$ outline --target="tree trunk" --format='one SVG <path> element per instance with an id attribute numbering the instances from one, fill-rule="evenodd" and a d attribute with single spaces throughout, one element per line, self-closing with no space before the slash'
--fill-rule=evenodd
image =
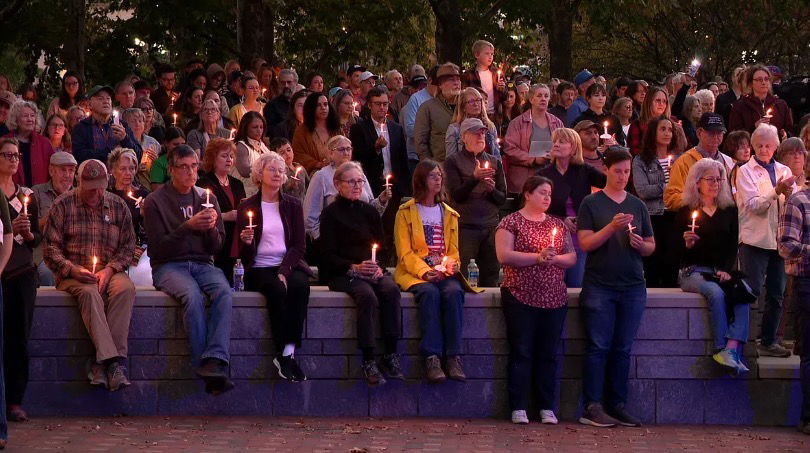
<path id="1" fill-rule="evenodd" d="M 63 50 L 63 60 L 67 69 L 75 71 L 85 79 L 85 50 L 87 46 L 86 27 L 86 12 L 87 4 L 86 0 L 70 0 L 69 26 L 68 35 L 73 39 L 66 40 Z"/>
<path id="2" fill-rule="evenodd" d="M 237 40 L 243 69 L 247 68 L 254 57 L 262 57 L 272 64 L 276 64 L 276 58 L 274 46 L 274 26 L 275 16 L 273 7 L 268 0 L 237 0 Z"/>
<path id="3" fill-rule="evenodd" d="M 429 0 L 434 14 L 436 23 L 435 38 L 436 43 L 437 63 L 441 64 L 448 61 L 452 62 L 460 66 L 462 57 L 462 46 L 465 38 L 460 13 L 460 8 L 457 0 Z"/>
<path id="4" fill-rule="evenodd" d="M 573 23 L 581 0 L 552 0 L 551 17 L 548 29 L 550 58 L 550 73 L 551 77 L 563 78 L 569 80 L 573 77 L 572 64 L 572 53 Z"/>

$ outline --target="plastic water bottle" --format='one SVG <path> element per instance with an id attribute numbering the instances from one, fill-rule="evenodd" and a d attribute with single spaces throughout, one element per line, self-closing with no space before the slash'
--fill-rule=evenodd
<path id="1" fill-rule="evenodd" d="M 233 292 L 239 292 L 244 291 L 244 268 L 241 262 L 241 259 L 237 259 L 233 272 Z"/>
<path id="2" fill-rule="evenodd" d="M 468 265 L 468 281 L 473 288 L 478 287 L 479 273 L 479 269 L 474 259 L 471 259 Z"/>

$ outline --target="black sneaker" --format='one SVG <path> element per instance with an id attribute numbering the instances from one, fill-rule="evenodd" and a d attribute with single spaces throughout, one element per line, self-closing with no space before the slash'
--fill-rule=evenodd
<path id="1" fill-rule="evenodd" d="M 385 354 L 382 358 L 380 365 L 382 371 L 389 379 L 405 380 L 405 377 L 401 369 L 400 356 L 395 353 L 390 354 Z"/>
<path id="2" fill-rule="evenodd" d="M 195 370 L 195 373 L 205 381 L 207 390 L 210 386 L 212 393 L 219 390 L 220 394 L 226 386 L 228 380 L 227 369 L 227 364 L 225 361 L 215 358 L 206 358 L 203 361 L 201 366 Z"/>
<path id="3" fill-rule="evenodd" d="M 379 369 L 376 362 L 373 360 L 368 360 L 363 362 L 362 367 L 363 373 L 366 380 L 369 386 L 373 387 L 385 384 L 387 382 Z"/>
<path id="4" fill-rule="evenodd" d="M 303 381 L 307 378 L 295 360 L 292 356 L 276 356 L 273 360 L 274 365 L 277 367 L 279 376 L 284 379 L 292 381 Z"/>
<path id="5" fill-rule="evenodd" d="M 641 420 L 627 411 L 623 404 L 621 404 L 608 411 L 609 415 L 619 421 L 622 426 L 633 427 L 638 427 L 642 426 Z"/>
<path id="6" fill-rule="evenodd" d="M 205 392 L 211 394 L 215 396 L 219 395 L 235 388 L 235 385 L 233 381 L 227 378 L 223 381 L 217 381 L 210 379 L 204 379 L 205 383 Z"/>
<path id="7" fill-rule="evenodd" d="M 607 414 L 604 410 L 601 403 L 594 402 L 587 405 L 585 411 L 579 419 L 580 424 L 590 425 L 603 428 L 614 427 L 621 422 Z"/>

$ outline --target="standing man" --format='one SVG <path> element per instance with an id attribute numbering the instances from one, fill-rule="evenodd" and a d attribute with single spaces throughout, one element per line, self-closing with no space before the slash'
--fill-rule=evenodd
<path id="1" fill-rule="evenodd" d="M 403 107 L 400 113 L 400 124 L 404 126 L 406 137 L 406 147 L 408 154 L 408 161 L 409 171 L 412 175 L 419 161 L 419 157 L 414 135 L 416 118 L 418 111 L 422 104 L 433 98 L 437 91 L 437 87 L 433 84 L 438 70 L 438 65 L 434 65 L 431 69 L 426 81 L 420 79 L 416 76 L 410 80 L 413 86 L 415 80 L 418 80 L 418 86 L 424 85 L 422 88 L 415 91 Z"/>
<path id="2" fill-rule="evenodd" d="M 349 89 L 352 93 L 355 100 L 359 103 L 358 99 L 361 95 L 360 89 L 361 91 L 360 76 L 366 72 L 366 67 L 356 64 L 349 67 L 346 72 L 346 77 L 349 85 Z"/>
<path id="3" fill-rule="evenodd" d="M 567 110 L 565 122 L 566 126 L 570 128 L 574 126 L 574 122 L 580 117 L 583 112 L 589 109 L 589 105 L 585 96 L 585 94 L 588 88 L 595 83 L 594 76 L 588 69 L 582 71 L 575 76 L 574 83 L 579 95 Z"/>
<path id="4" fill-rule="evenodd" d="M 57 199 L 50 208 L 44 230 L 45 245 L 44 260 L 56 277 L 57 289 L 67 292 L 75 297 L 85 326 L 95 347 L 95 360 L 91 365 L 88 375 L 91 385 L 105 386 L 114 391 L 130 384 L 126 372 L 126 363 L 130 322 L 135 296 L 135 287 L 126 272 L 131 262 L 135 247 L 135 236 L 130 211 L 123 199 L 106 190 L 109 180 L 105 164 L 95 159 L 88 159 L 78 167 L 78 187 Z"/>
<path id="5" fill-rule="evenodd" d="M 118 104 L 118 107 L 121 114 L 125 110 L 133 107 L 136 97 L 136 92 L 132 83 L 127 80 L 117 83 L 115 89 L 115 98 Z"/>
<path id="6" fill-rule="evenodd" d="M 417 152 L 419 159 L 430 158 L 440 162 L 444 162 L 446 155 L 445 137 L 454 112 L 457 99 L 461 91 L 461 83 L 459 69 L 455 64 L 448 62 L 438 68 L 434 82 L 439 88 L 438 92 L 435 97 L 424 102 L 418 109 L 414 129 L 414 138 Z"/>
<path id="7" fill-rule="evenodd" d="M 231 289 L 223 272 L 214 266 L 213 258 L 224 245 L 225 233 L 221 212 L 216 197 L 196 186 L 199 164 L 196 152 L 188 145 L 180 145 L 169 151 L 168 158 L 170 181 L 148 196 L 144 202 L 145 227 L 149 245 L 147 252 L 151 261 L 153 280 L 156 288 L 178 300 L 184 308 L 184 326 L 191 345 L 191 362 L 196 374 L 206 382 L 206 392 L 217 395 L 235 387 L 228 377 L 229 349 L 232 309 L 232 296 Z M 210 301 L 210 314 L 206 315 L 206 300 Z"/>
<path id="8" fill-rule="evenodd" d="M 278 78 L 278 84 L 281 90 L 279 95 L 266 104 L 263 110 L 264 117 L 267 123 L 265 133 L 269 134 L 272 128 L 286 119 L 290 108 L 290 100 L 298 83 L 298 75 L 295 70 L 286 68 L 280 71 Z"/>
<path id="9" fill-rule="evenodd" d="M 464 88 L 472 86 L 481 89 L 486 95 L 486 107 L 488 115 L 491 117 L 495 114 L 497 106 L 501 105 L 506 88 L 506 83 L 502 71 L 498 70 L 493 64 L 495 49 L 493 44 L 487 41 L 479 40 L 473 44 L 472 52 L 476 60 L 476 66 L 464 71 L 462 83 Z"/>
<path id="10" fill-rule="evenodd" d="M 358 104 L 358 107 L 364 110 L 367 105 L 367 100 L 368 92 L 375 87 L 378 79 L 378 76 L 369 71 L 365 71 L 359 75 L 360 85 L 359 96 L 355 96 L 355 100 Z M 364 114 L 363 116 L 368 116 Z"/>
<path id="11" fill-rule="evenodd" d="M 158 85 L 153 92 L 151 96 L 155 106 L 156 112 L 161 115 L 165 115 L 169 109 L 169 105 L 173 103 L 173 98 L 179 94 L 173 91 L 176 80 L 176 74 L 174 69 L 170 65 L 160 64 L 156 69 L 156 74 Z"/>
<path id="12" fill-rule="evenodd" d="M 575 85 L 567 81 L 563 81 L 556 87 L 556 92 L 558 96 L 559 103 L 549 109 L 549 113 L 554 115 L 565 123 L 567 116 L 567 112 L 568 110 L 574 102 L 577 96 L 577 91 Z"/>
<path id="13" fill-rule="evenodd" d="M 393 99 L 403 88 L 404 84 L 404 80 L 402 74 L 395 69 L 387 72 L 384 77 L 384 82 L 388 91 L 389 99 Z"/>
<path id="14" fill-rule="evenodd" d="M 133 133 L 120 116 L 113 117 L 112 100 L 114 93 L 110 86 L 95 86 L 86 94 L 90 101 L 91 114 L 77 123 L 72 132 L 73 154 L 79 164 L 89 159 L 95 159 L 106 163 L 108 154 L 117 147 L 134 149 L 140 162 L 142 154 L 142 148 L 140 144 L 134 137 Z"/>

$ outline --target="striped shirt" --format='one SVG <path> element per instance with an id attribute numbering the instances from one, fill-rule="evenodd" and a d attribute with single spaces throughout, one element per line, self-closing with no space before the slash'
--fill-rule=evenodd
<path id="1" fill-rule="evenodd" d="M 807 188 L 796 193 L 787 201 L 779 221 L 777 236 L 779 254 L 785 259 L 785 270 L 788 275 L 799 277 L 810 277 L 810 189 Z"/>
<path id="2" fill-rule="evenodd" d="M 663 159 L 657 159 L 663 170 L 665 183 L 669 183 L 670 173 L 671 158 L 665 158 Z"/>

